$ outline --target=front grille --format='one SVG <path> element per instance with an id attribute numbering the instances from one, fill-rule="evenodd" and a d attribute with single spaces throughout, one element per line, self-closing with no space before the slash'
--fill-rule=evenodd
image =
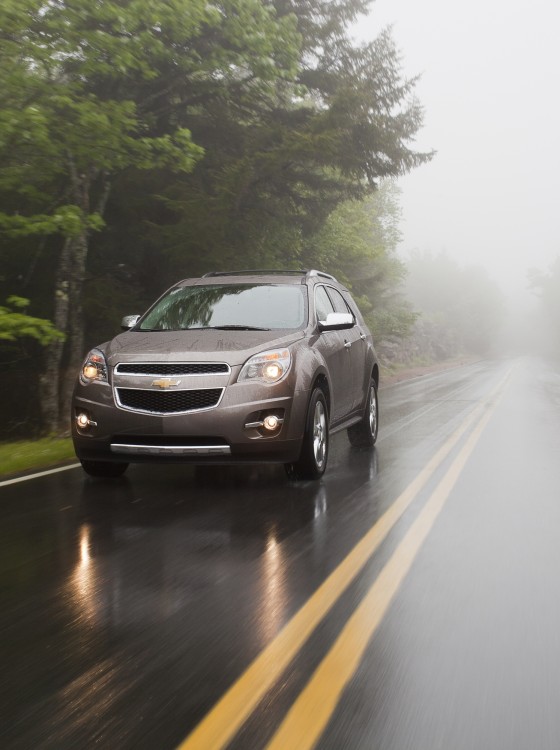
<path id="1" fill-rule="evenodd" d="M 140 389 L 116 388 L 118 403 L 125 408 L 137 411 L 159 414 L 175 414 L 204 409 L 212 408 L 218 405 L 223 392 L 223 388 L 171 391 L 157 391 Z"/>
<path id="2" fill-rule="evenodd" d="M 230 370 L 229 366 L 225 363 L 132 363 L 122 364 L 117 364 L 116 371 L 119 374 L 143 375 L 160 376 L 195 375 L 227 374 Z"/>

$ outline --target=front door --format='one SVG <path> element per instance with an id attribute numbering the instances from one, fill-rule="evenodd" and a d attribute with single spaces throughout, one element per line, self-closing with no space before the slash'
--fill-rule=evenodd
<path id="1" fill-rule="evenodd" d="M 350 402 L 347 406 L 346 414 L 363 404 L 365 396 L 364 389 L 367 347 L 365 337 L 359 325 L 355 324 L 351 329 L 341 331 L 344 346 L 348 355 L 347 359 L 350 365 L 351 381 L 346 385 L 351 394 Z M 327 287 L 327 291 L 336 312 L 353 314 L 339 291 L 331 287 Z"/>
<path id="2" fill-rule="evenodd" d="M 353 402 L 353 388 L 352 383 L 353 377 L 351 359 L 351 347 L 347 347 L 349 331 L 323 331 L 320 335 L 319 344 L 331 376 L 331 411 L 330 418 L 331 422 L 338 421 L 351 411 Z M 335 312 L 334 306 L 324 286 L 316 286 L 315 291 L 315 308 L 317 320 L 325 320 L 329 313 Z"/>

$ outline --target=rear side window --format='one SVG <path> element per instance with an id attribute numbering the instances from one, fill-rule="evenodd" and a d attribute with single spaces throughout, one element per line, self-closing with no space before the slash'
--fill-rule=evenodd
<path id="1" fill-rule="evenodd" d="M 359 325 L 363 325 L 364 323 L 362 316 L 355 302 L 349 293 L 346 291 L 343 295 L 343 297 L 350 310 L 354 316 Z"/>
<path id="2" fill-rule="evenodd" d="M 351 311 L 340 293 L 335 289 L 329 286 L 328 290 L 328 294 L 333 304 L 335 312 L 348 314 L 352 312 Z"/>

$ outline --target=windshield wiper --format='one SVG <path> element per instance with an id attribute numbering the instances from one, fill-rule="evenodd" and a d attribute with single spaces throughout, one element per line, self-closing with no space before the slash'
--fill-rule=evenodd
<path id="1" fill-rule="evenodd" d="M 249 326 L 245 325 L 238 325 L 233 324 L 229 325 L 210 326 L 209 328 L 217 330 L 228 330 L 251 331 L 269 331 L 269 328 Z"/>
<path id="2" fill-rule="evenodd" d="M 269 331 L 269 328 L 257 327 L 242 325 L 222 325 L 220 326 L 206 326 L 170 329 L 164 328 L 140 328 L 135 330 L 142 332 L 153 332 L 157 331 L 159 332 L 164 331 L 168 332 L 173 331 L 190 331 L 213 330 L 228 330 L 251 331 Z"/>

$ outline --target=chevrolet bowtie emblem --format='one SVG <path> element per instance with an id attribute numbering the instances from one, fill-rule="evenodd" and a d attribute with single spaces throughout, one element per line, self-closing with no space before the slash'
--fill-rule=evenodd
<path id="1" fill-rule="evenodd" d="M 157 380 L 152 381 L 151 385 L 154 387 L 158 387 L 164 389 L 177 386 L 182 382 L 179 380 L 172 380 L 168 378 L 162 378 Z"/>

